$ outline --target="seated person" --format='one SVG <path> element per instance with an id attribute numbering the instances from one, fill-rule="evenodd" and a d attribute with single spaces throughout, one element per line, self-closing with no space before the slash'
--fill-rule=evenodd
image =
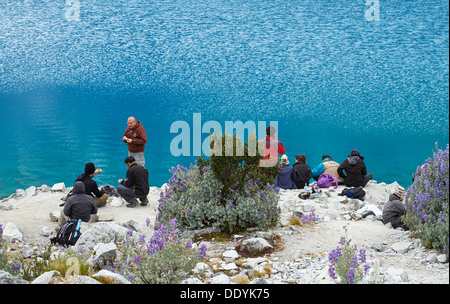
<path id="1" fill-rule="evenodd" d="M 368 181 L 372 179 L 373 175 L 367 172 L 366 166 L 364 162 L 364 157 L 360 156 L 359 150 L 354 149 L 348 157 L 338 168 L 337 171 L 340 177 L 344 179 L 344 185 L 351 187 L 360 187 L 358 186 L 364 187 L 367 185 Z"/>
<path id="2" fill-rule="evenodd" d="M 395 230 L 398 226 L 404 229 L 404 230 L 408 230 L 408 228 L 401 220 L 401 216 L 406 215 L 406 207 L 403 202 L 405 194 L 405 191 L 403 187 L 399 186 L 395 193 L 389 196 L 389 201 L 385 205 L 382 212 L 382 220 L 383 224 L 391 223 L 392 226 Z"/>
<path id="3" fill-rule="evenodd" d="M 80 181 L 84 183 L 86 193 L 94 198 L 94 202 L 96 203 L 97 207 L 101 207 L 106 205 L 106 202 L 108 198 L 108 194 L 106 194 L 104 190 L 100 190 L 96 182 L 91 178 L 95 175 L 103 171 L 100 169 L 96 169 L 94 163 L 90 162 L 85 165 L 85 173 L 78 176 L 76 181 Z"/>
<path id="4" fill-rule="evenodd" d="M 339 184 L 343 184 L 344 180 L 338 173 L 337 170 L 339 166 L 339 163 L 335 162 L 330 155 L 323 155 L 322 158 L 322 162 L 313 169 L 312 170 L 312 174 L 313 178 L 317 181 L 319 178 L 319 176 L 323 173 L 329 174 L 335 177 Z"/>
<path id="5" fill-rule="evenodd" d="M 142 166 L 137 164 L 135 159 L 133 156 L 129 156 L 124 161 L 128 169 L 125 180 L 119 179 L 118 183 L 122 185 L 117 187 L 117 190 L 119 193 L 128 203 L 127 207 L 135 207 L 140 203 L 136 200 L 140 198 L 141 204 L 139 205 L 144 206 L 148 204 L 147 196 L 149 192 L 149 184 L 148 179 L 149 177 L 148 170 Z"/>
<path id="6" fill-rule="evenodd" d="M 312 173 L 310 167 L 306 163 L 306 156 L 304 155 L 296 155 L 295 158 L 296 162 L 293 166 L 293 168 L 291 176 L 292 179 L 296 185 L 297 189 L 302 189 L 306 186 L 309 186 L 309 181 L 312 177 Z"/>
<path id="7" fill-rule="evenodd" d="M 284 154 L 281 158 L 281 162 L 280 171 L 278 174 L 277 182 L 277 186 L 283 189 L 296 189 L 296 186 L 294 182 L 291 177 L 292 172 L 293 168 L 289 166 L 289 161 L 287 156 Z"/>
<path id="8" fill-rule="evenodd" d="M 70 219 L 80 219 L 85 222 L 90 222 L 92 218 L 97 218 L 97 216 L 92 216 L 97 213 L 97 207 L 92 196 L 86 194 L 84 185 L 82 181 L 77 181 L 74 185 L 73 194 L 68 198 L 63 210 L 60 214 L 58 221 L 58 226 L 60 227 Z"/>

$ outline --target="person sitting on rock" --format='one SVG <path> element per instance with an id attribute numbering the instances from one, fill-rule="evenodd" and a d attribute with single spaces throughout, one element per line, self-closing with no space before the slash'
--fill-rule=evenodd
<path id="1" fill-rule="evenodd" d="M 96 215 L 98 210 L 93 197 L 85 193 L 85 187 L 82 181 L 77 181 L 74 185 L 73 190 L 73 194 L 68 198 L 63 210 L 60 214 L 58 221 L 58 226 L 60 227 L 70 219 L 80 219 L 85 222 L 93 221 L 98 218 Z"/>
<path id="2" fill-rule="evenodd" d="M 340 177 L 344 179 L 344 185 L 351 187 L 365 187 L 369 181 L 374 176 L 370 173 L 367 173 L 367 169 L 364 161 L 364 157 L 361 156 L 358 150 L 354 149 L 348 157 L 338 168 L 337 171 Z"/>
<path id="3" fill-rule="evenodd" d="M 302 189 L 306 186 L 309 186 L 309 181 L 312 177 L 311 169 L 310 169 L 309 165 L 306 164 L 306 156 L 302 154 L 300 155 L 296 155 L 295 158 L 296 162 L 293 166 L 293 168 L 291 176 L 292 179 L 296 185 L 297 189 Z"/>
<path id="4" fill-rule="evenodd" d="M 122 197 L 128 203 L 127 207 L 135 207 L 140 203 L 136 200 L 140 198 L 141 204 L 139 205 L 144 206 L 148 204 L 148 200 L 147 196 L 149 192 L 149 184 L 148 179 L 149 177 L 148 170 L 142 166 L 137 164 L 135 159 L 133 156 L 129 156 L 124 161 L 128 169 L 125 180 L 119 178 L 118 183 L 122 185 L 117 187 L 117 190 Z"/>
<path id="5" fill-rule="evenodd" d="M 76 181 L 80 181 L 84 183 L 86 193 L 94 198 L 94 202 L 96 203 L 97 207 L 101 207 L 106 205 L 106 202 L 108 198 L 108 194 L 106 194 L 104 190 L 100 190 L 96 182 L 91 178 L 98 173 L 102 173 L 102 169 L 96 169 L 94 163 L 90 162 L 85 165 L 85 173 L 78 176 Z"/>
<path id="6" fill-rule="evenodd" d="M 330 156 L 326 154 L 322 156 L 322 162 L 313 169 L 312 170 L 312 174 L 313 178 L 317 181 L 318 180 L 320 175 L 323 173 L 329 174 L 336 178 L 339 184 L 343 184 L 344 180 L 338 173 L 337 170 L 340 165 L 340 164 L 334 161 L 331 156 Z"/>
<path id="7" fill-rule="evenodd" d="M 297 188 L 294 182 L 291 177 L 292 172 L 293 168 L 289 166 L 289 160 L 286 154 L 281 157 L 280 173 L 279 171 L 277 181 L 277 186 L 283 189 L 295 189 Z"/>
<path id="8" fill-rule="evenodd" d="M 382 212 L 382 220 L 383 224 L 391 223 L 392 227 L 395 229 L 399 227 L 403 228 L 404 230 L 408 230 L 408 227 L 402 222 L 401 217 L 406 214 L 406 207 L 403 202 L 405 195 L 405 190 L 403 187 L 399 186 L 395 192 L 389 196 L 389 201 L 385 205 Z"/>

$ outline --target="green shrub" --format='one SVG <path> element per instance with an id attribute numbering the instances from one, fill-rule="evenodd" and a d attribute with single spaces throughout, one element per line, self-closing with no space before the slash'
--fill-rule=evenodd
<path id="1" fill-rule="evenodd" d="M 276 176 L 277 168 L 268 168 L 264 172 L 257 166 L 262 157 L 258 155 L 254 156 L 249 155 L 249 143 L 247 142 L 239 148 L 240 143 L 235 134 L 232 138 L 234 142 L 233 156 L 216 156 L 212 155 L 210 159 L 204 160 L 201 156 L 197 161 L 196 165 L 191 165 L 189 169 L 182 166 L 169 170 L 173 175 L 169 181 L 169 186 L 160 194 L 157 223 L 162 224 L 167 223 L 171 218 L 176 218 L 181 226 L 193 229 L 208 227 L 214 227 L 231 234 L 238 229 L 243 229 L 251 227 L 266 229 L 277 222 L 280 210 L 277 206 L 279 198 L 278 193 L 279 189 L 274 187 L 273 183 Z M 226 135 L 217 138 L 223 142 L 222 149 L 224 155 L 230 155 L 225 150 L 225 139 L 232 136 Z M 243 156 L 239 156 L 235 149 L 243 149 Z"/>
<path id="2" fill-rule="evenodd" d="M 441 250 L 448 255 L 449 241 L 449 147 L 448 143 L 445 151 L 438 149 L 433 155 L 433 159 L 427 159 L 424 165 L 418 168 L 415 174 L 413 185 L 408 188 L 405 200 L 407 211 L 406 215 L 401 218 L 409 228 L 423 239 L 425 247 Z"/>

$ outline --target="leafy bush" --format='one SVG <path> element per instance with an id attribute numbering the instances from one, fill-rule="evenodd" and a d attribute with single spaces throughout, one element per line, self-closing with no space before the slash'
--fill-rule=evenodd
<path id="1" fill-rule="evenodd" d="M 108 263 L 105 268 L 123 275 L 127 277 L 132 283 L 153 284 L 179 284 L 206 255 L 206 245 L 198 250 L 194 249 L 189 241 L 182 241 L 177 225 L 176 219 L 172 219 L 169 226 L 162 225 L 156 228 L 154 234 L 147 244 L 144 237 L 140 235 L 140 243 L 136 246 L 129 246 L 122 248 L 123 252 L 122 256 L 115 262 L 112 265 Z"/>
<path id="2" fill-rule="evenodd" d="M 425 164 L 417 168 L 412 186 L 408 188 L 405 199 L 405 203 L 407 208 L 407 213 L 402 219 L 409 228 L 423 239 L 426 247 L 441 250 L 448 255 L 449 243 L 449 147 L 448 143 L 445 151 L 438 149 L 433 155 L 433 159 L 429 158 L 426 160 Z"/>
<path id="3" fill-rule="evenodd" d="M 181 226 L 196 229 L 207 227 L 218 228 L 225 232 L 231 233 L 240 228 L 257 227 L 265 230 L 278 220 L 280 210 L 277 206 L 279 198 L 278 194 L 279 190 L 272 185 L 274 180 L 272 172 L 278 169 L 268 168 L 264 173 L 258 166 L 261 156 L 249 156 L 249 142 L 239 148 L 240 142 L 234 135 L 234 151 L 232 156 L 216 156 L 212 155 L 210 159 L 205 160 L 201 157 L 196 161 L 196 165 L 192 165 L 188 168 L 182 166 L 172 167 L 169 171 L 173 174 L 169 181 L 169 185 L 160 195 L 157 220 L 158 225 L 166 223 L 172 218 L 176 218 Z M 223 155 L 227 155 L 225 149 L 225 141 L 228 135 L 215 138 L 223 142 Z M 236 149 L 243 149 L 244 153 L 241 157 Z"/>
<path id="4" fill-rule="evenodd" d="M 346 227 L 344 225 L 345 233 L 345 237 L 341 237 L 339 244 L 343 246 L 332 250 L 329 254 L 329 258 L 330 264 L 328 272 L 331 278 L 335 280 L 340 279 L 338 283 L 345 284 L 355 284 L 361 281 L 364 275 L 368 274 L 370 267 L 366 255 L 366 250 L 362 248 L 358 251 L 357 247 L 351 245 L 351 240 L 348 239 Z"/>

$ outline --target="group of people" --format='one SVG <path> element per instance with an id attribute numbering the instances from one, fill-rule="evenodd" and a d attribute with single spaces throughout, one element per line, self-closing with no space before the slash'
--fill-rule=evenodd
<path id="1" fill-rule="evenodd" d="M 322 156 L 322 162 L 311 170 L 306 161 L 306 155 L 300 154 L 295 156 L 295 164 L 290 168 L 288 158 L 285 154 L 285 147 L 278 139 L 275 128 L 271 126 L 266 129 L 266 138 L 262 140 L 265 153 L 259 166 L 273 166 L 275 162 L 278 166 L 279 154 L 282 154 L 277 181 L 277 186 L 284 189 L 302 189 L 309 186 L 311 180 L 318 180 L 322 174 L 328 174 L 334 177 L 336 183 L 350 187 L 365 187 L 373 175 L 367 171 L 364 159 L 356 149 L 352 150 L 349 156 L 340 164 L 333 160 L 331 156 L 326 154 Z M 124 162 L 127 167 L 126 179 L 119 179 L 117 191 L 127 203 L 127 207 L 146 206 L 148 202 L 147 196 L 149 192 L 148 171 L 145 167 L 145 161 L 144 152 L 147 141 L 146 131 L 140 122 L 134 117 L 130 117 L 127 121 L 128 125 L 121 140 L 128 146 L 128 156 Z M 91 221 L 91 216 L 95 216 L 99 207 L 105 206 L 108 196 L 104 189 L 99 189 L 98 184 L 92 179 L 97 173 L 102 173 L 102 169 L 96 169 L 94 163 L 90 162 L 85 165 L 85 172 L 77 177 L 73 189 L 73 193 L 67 200 L 58 222 L 60 227 L 69 219 L 80 219 L 86 222 Z M 394 228 L 401 227 L 408 229 L 401 221 L 401 217 L 406 211 L 403 201 L 405 191 L 400 186 L 395 193 L 390 195 L 389 200 L 383 211 L 383 224 L 390 222 Z"/>
<path id="2" fill-rule="evenodd" d="M 348 187 L 365 187 L 369 181 L 373 178 L 373 174 L 367 172 L 366 166 L 364 162 L 364 158 L 357 149 L 352 150 L 350 154 L 341 164 L 333 160 L 331 156 L 327 154 L 323 155 L 321 163 L 316 166 L 312 169 L 306 162 L 306 156 L 302 154 L 295 155 L 295 163 L 291 168 L 283 144 L 275 137 L 271 137 L 274 132 L 273 128 L 269 133 L 269 128 L 267 129 L 266 146 L 266 153 L 265 158 L 274 157 L 278 159 L 279 155 L 273 151 L 269 151 L 270 147 L 276 146 L 281 157 L 279 167 L 279 171 L 276 182 L 278 187 L 285 189 L 303 189 L 309 186 L 311 181 L 318 181 L 322 174 L 330 174 L 338 185 L 344 185 Z M 406 208 L 403 202 L 405 197 L 405 189 L 400 186 L 391 194 L 382 211 L 382 221 L 384 225 L 390 223 L 394 229 L 400 227 L 408 231 L 408 227 L 402 222 L 401 217 L 406 214 Z M 271 140 L 275 142 L 275 145 L 271 144 Z"/>
<path id="3" fill-rule="evenodd" d="M 146 132 L 141 122 L 137 121 L 135 117 L 130 117 L 127 121 L 128 126 L 125 131 L 122 140 L 128 146 L 128 157 L 123 161 L 127 167 L 126 179 L 118 179 L 117 191 L 120 195 L 127 203 L 127 207 L 133 208 L 139 205 L 144 206 L 148 204 L 147 196 L 149 192 L 149 175 L 148 171 L 145 167 L 145 160 L 144 153 L 147 140 Z M 58 221 L 59 228 L 70 219 L 80 219 L 85 222 L 89 222 L 97 214 L 98 208 L 106 205 L 109 196 L 103 188 L 99 189 L 98 184 L 92 179 L 96 174 L 102 173 L 102 169 L 96 169 L 95 164 L 91 162 L 85 164 L 84 173 L 79 175 L 75 181 L 72 194 L 68 196 L 65 204 Z"/>
<path id="4" fill-rule="evenodd" d="M 344 185 L 350 187 L 364 187 L 373 176 L 371 173 L 367 173 L 367 169 L 364 161 L 364 157 L 361 156 L 358 150 L 354 149 L 348 157 L 340 164 L 333 160 L 331 156 L 326 154 L 322 156 L 322 162 L 312 169 L 310 167 L 306 162 L 306 155 L 300 154 L 295 156 L 295 163 L 291 168 L 289 165 L 289 158 L 284 154 L 281 158 L 280 167 L 280 171 L 277 178 L 277 185 L 283 189 L 302 189 L 306 186 L 309 186 L 311 180 L 317 181 L 321 174 L 329 174 L 333 176 L 339 185 Z"/>

